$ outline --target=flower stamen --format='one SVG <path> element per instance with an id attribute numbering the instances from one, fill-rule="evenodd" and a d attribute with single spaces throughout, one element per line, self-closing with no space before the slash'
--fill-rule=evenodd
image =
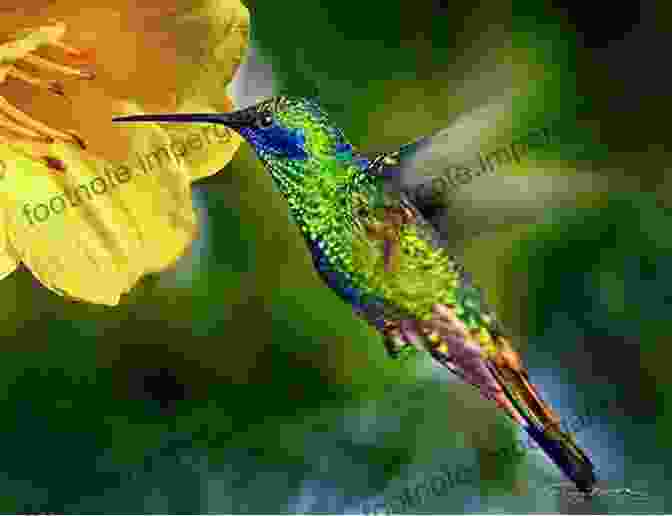
<path id="1" fill-rule="evenodd" d="M 40 78 L 19 66 L 25 64 L 40 71 L 57 73 L 81 79 L 92 79 L 96 76 L 91 70 L 82 70 L 56 63 L 32 54 L 38 49 L 44 47 L 55 47 L 62 51 L 71 61 L 92 62 L 93 51 L 77 49 L 61 42 L 67 28 L 63 22 L 50 21 L 50 25 L 18 31 L 5 42 L 0 45 L 0 85 L 10 78 L 50 92 L 67 99 L 62 81 Z M 4 97 L 0 95 L 0 129 L 15 134 L 19 138 L 39 141 L 44 144 L 50 144 L 58 140 L 76 144 L 82 149 L 86 149 L 86 143 L 80 135 L 70 130 L 62 131 L 51 127 L 33 118 L 13 105 Z M 54 170 L 65 171 L 66 167 L 62 160 L 51 155 L 45 155 L 35 149 L 30 145 L 21 145 L 14 139 L 0 136 L 0 142 L 6 144 L 18 152 Z"/>
<path id="2" fill-rule="evenodd" d="M 9 66 L 6 73 L 10 77 L 27 83 L 34 86 L 45 89 L 61 96 L 66 96 L 61 82 L 53 80 L 46 80 L 34 77 L 25 72 L 24 72 L 13 66 Z"/>
<path id="3" fill-rule="evenodd" d="M 37 120 L 34 119 L 13 106 L 4 97 L 0 96 L 0 112 L 9 117 L 23 124 L 40 136 L 45 137 L 49 136 L 50 137 L 67 141 L 80 145 L 80 140 L 72 136 L 71 134 L 54 129 Z"/>
<path id="4" fill-rule="evenodd" d="M 61 65 L 40 57 L 29 54 L 20 59 L 30 65 L 47 72 L 61 73 L 67 76 L 72 76 L 89 80 L 95 78 L 95 72 L 88 70 L 83 70 L 71 67 L 65 65 Z"/>

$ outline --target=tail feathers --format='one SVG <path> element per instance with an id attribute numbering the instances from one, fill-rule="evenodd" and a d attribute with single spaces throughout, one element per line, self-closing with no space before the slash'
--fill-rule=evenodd
<path id="1" fill-rule="evenodd" d="M 545 428 L 551 428 L 559 430 L 561 419 L 542 398 L 530 381 L 519 354 L 514 350 L 508 340 L 499 335 L 496 340 L 498 350 L 491 363 L 491 372 L 502 381 L 509 385 L 514 392 L 528 410 L 528 415 L 534 418 L 538 424 Z"/>
<path id="2" fill-rule="evenodd" d="M 499 370 L 500 374 L 512 388 L 517 396 L 521 399 L 522 403 L 527 409 L 527 413 L 540 425 L 545 428 L 550 428 L 559 429 L 561 420 L 559 416 L 541 398 L 534 387 L 528 380 L 524 374 L 506 367 L 495 366 Z"/>
<path id="3" fill-rule="evenodd" d="M 495 351 L 491 354 L 477 341 L 470 337 L 465 323 L 457 317 L 454 307 L 434 305 L 432 320 L 421 323 L 390 325 L 386 336 L 394 338 L 385 345 L 396 344 L 393 348 L 414 347 L 420 350 L 424 348 L 441 364 L 481 391 L 482 396 L 495 401 L 519 425 L 523 427 L 540 446 L 551 460 L 582 490 L 589 492 L 596 482 L 593 465 L 586 455 L 576 444 L 572 436 L 560 430 L 560 418 L 542 398 L 530 381 L 519 356 L 511 346 L 507 339 L 500 335 L 495 337 Z"/>
<path id="4" fill-rule="evenodd" d="M 597 480 L 594 473 L 594 467 L 588 456 L 575 442 L 572 436 L 560 430 L 560 419 L 551 408 L 543 400 L 534 387 L 529 381 L 527 375 L 523 369 L 515 370 L 502 363 L 498 365 L 492 362 L 488 364 L 491 373 L 498 381 L 510 403 L 515 409 L 515 414 L 510 414 L 516 420 L 524 419 L 525 423 L 521 425 L 538 444 L 547 455 L 579 489 L 585 492 L 590 492 Z"/>
<path id="5" fill-rule="evenodd" d="M 591 493 L 597 482 L 593 465 L 585 455 L 575 444 L 560 440 L 549 438 L 547 433 L 536 426 L 532 425 L 525 428 L 528 434 L 536 441 L 546 454 L 562 471 L 566 476 L 574 482 L 578 489 L 586 493 Z M 581 458 L 577 457 L 576 450 L 580 452 Z"/>

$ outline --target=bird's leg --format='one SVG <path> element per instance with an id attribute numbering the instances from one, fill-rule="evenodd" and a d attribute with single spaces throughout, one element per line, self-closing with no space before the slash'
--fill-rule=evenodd
<path id="1" fill-rule="evenodd" d="M 406 358 L 413 355 L 419 351 L 425 351 L 420 335 L 415 330 L 414 321 L 385 320 L 385 325 L 382 332 L 384 336 L 384 343 L 388 354 L 393 358 L 397 358 L 401 357 Z"/>
<path id="2" fill-rule="evenodd" d="M 390 321 L 386 320 L 382 332 L 384 339 L 384 344 L 388 355 L 392 358 L 399 358 L 406 345 L 398 326 L 398 321 Z"/>
<path id="3" fill-rule="evenodd" d="M 425 351 L 427 350 L 422 337 L 421 337 L 417 322 L 414 320 L 401 320 L 399 324 L 399 328 L 405 341 L 410 344 L 419 351 Z"/>

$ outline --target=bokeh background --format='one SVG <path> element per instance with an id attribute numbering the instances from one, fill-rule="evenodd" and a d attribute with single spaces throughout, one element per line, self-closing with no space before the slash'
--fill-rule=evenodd
<path id="1" fill-rule="evenodd" d="M 225 170 L 195 186 L 193 194 L 204 227 L 199 242 L 174 270 L 148 277 L 115 308 L 70 303 L 44 289 L 25 269 L 0 282 L 0 298 L 9 300 L 1 321 L 0 402 L 1 512 L 45 511 L 67 513 L 359 513 L 362 503 L 380 502 L 451 464 L 479 461 L 481 481 L 426 500 L 414 513 L 532 512 L 669 513 L 671 403 L 669 333 L 671 262 L 668 102 L 670 83 L 664 64 L 670 17 L 661 2 L 620 2 L 598 13 L 553 2 L 448 2 L 429 0 L 375 2 L 295 0 L 291 5 L 273 0 L 247 0 L 253 22 L 251 55 L 235 85 L 234 99 L 243 106 L 271 93 L 317 94 L 357 147 L 385 150 L 460 121 L 465 124 L 453 133 L 471 149 L 490 149 L 539 127 L 550 127 L 553 144 L 456 192 L 444 216 L 451 240 L 523 350 L 532 378 L 563 417 L 591 413 L 596 423 L 576 434 L 611 487 L 627 487 L 651 494 L 646 503 L 607 497 L 579 510 L 548 494 L 543 487 L 563 480 L 555 467 L 533 452 L 516 464 L 492 461 L 485 452 L 505 446 L 518 436 L 501 413 L 426 360 L 401 364 L 386 358 L 380 340 L 319 282 L 297 230 L 291 226 L 283 201 L 246 144 Z M 482 106 L 492 106 L 484 120 L 473 114 Z"/>

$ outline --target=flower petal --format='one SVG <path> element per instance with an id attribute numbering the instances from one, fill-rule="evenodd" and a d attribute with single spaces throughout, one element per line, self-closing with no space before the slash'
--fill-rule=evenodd
<path id="1" fill-rule="evenodd" d="M 242 137 L 235 132 L 221 125 L 209 124 L 182 124 L 166 123 L 161 126 L 171 137 L 175 151 L 186 166 L 190 177 L 192 181 L 211 176 L 219 172 L 230 162 L 242 143 Z M 182 104 L 178 112 L 218 112 L 213 107 L 190 100 Z M 229 98 L 229 107 L 225 110 L 228 112 L 233 110 L 233 105 Z"/>
<path id="2" fill-rule="evenodd" d="M 7 228 L 7 215 L 4 210 L 5 209 L 0 208 L 0 279 L 3 279 L 13 272 L 18 266 L 19 261 L 15 251 L 10 244 Z M 2 179 L 0 176 L 0 182 Z"/>
<path id="3" fill-rule="evenodd" d="M 130 258 L 141 251 L 139 239 L 129 229 L 128 220 L 123 220 L 123 211 L 112 209 L 110 196 L 94 194 L 90 189 L 97 172 L 93 166 L 68 155 L 68 149 L 60 148 L 56 153 L 67 162 L 68 170 L 63 174 L 55 174 L 46 167 L 41 167 L 22 156 L 16 155 L 12 161 L 7 160 L 9 169 L 3 185 L 3 193 L 7 206 L 9 239 L 22 261 L 45 286 L 62 295 L 108 305 L 117 304 L 121 294 L 127 291 L 142 271 Z M 100 191 L 108 186 L 97 180 L 94 187 Z M 81 189 L 76 188 L 80 184 L 85 186 Z"/>
<path id="4" fill-rule="evenodd" d="M 72 139 L 50 143 L 10 138 L 0 140 L 0 160 L 6 165 L 5 176 L 0 183 L 0 209 L 4 210 L 0 225 L 0 278 L 12 271 L 21 260 L 45 286 L 58 294 L 90 302 L 115 306 L 144 274 L 165 269 L 177 261 L 197 235 L 197 220 L 192 204 L 190 185 L 192 181 L 216 173 L 229 163 L 242 141 L 242 137 L 222 127 L 144 124 L 129 127 L 130 142 L 128 158 L 122 164 L 109 161 L 114 152 L 100 153 L 107 145 L 97 141 L 88 151 L 73 144 Z M 203 48 L 201 72 L 192 78 L 189 67 L 179 67 L 174 73 L 197 86 L 177 91 L 178 111 L 231 111 L 234 105 L 225 92 L 248 45 L 249 11 L 237 0 L 207 2 L 197 9 L 189 9 L 189 15 L 208 31 L 198 30 L 199 38 L 189 38 L 183 22 L 172 25 L 169 19 L 174 13 L 160 11 L 161 28 L 175 27 L 180 54 L 190 46 Z M 0 45 L 0 61 L 8 75 L 8 66 L 16 60 L 36 62 L 30 52 L 41 46 L 59 42 L 65 29 L 64 23 L 23 32 L 19 41 Z M 142 105 L 126 103 L 118 112 L 119 99 L 131 96 L 113 89 L 117 83 L 110 82 L 115 115 L 144 112 Z M 110 110 L 105 102 L 84 107 L 80 101 L 78 111 L 92 117 Z M 62 170 L 50 169 L 43 157 L 65 164 Z M 98 64 L 102 67 L 116 55 L 124 59 L 117 49 Z M 44 87 L 50 84 L 30 79 L 31 84 Z M 121 147 L 122 141 L 111 141 L 110 148 Z M 155 66 L 166 66 L 160 58 L 152 61 Z M 41 110 L 36 108 L 38 118 L 45 119 Z M 167 45 L 168 58 L 173 46 Z"/>
<path id="5" fill-rule="evenodd" d="M 181 29 L 181 52 L 187 55 L 194 55 L 200 66 L 198 72 L 190 80 L 189 95 L 180 94 L 180 104 L 177 112 L 229 112 L 234 110 L 233 101 L 226 91 L 246 54 L 249 42 L 250 15 L 248 10 L 239 0 L 230 0 L 223 2 L 207 2 L 199 8 L 177 15 L 178 25 Z M 196 129 L 207 135 L 210 142 L 207 150 L 190 147 L 184 158 L 192 179 L 196 180 L 216 174 L 229 163 L 244 140 L 238 134 L 223 127 L 196 126 L 188 124 L 163 124 L 164 129 L 177 139 L 183 139 Z M 210 26 L 210 30 L 203 31 L 202 26 Z"/>
<path id="6" fill-rule="evenodd" d="M 188 174 L 170 152 L 170 139 L 154 126 L 146 127 L 135 130 L 133 147 L 137 150 L 136 161 L 113 165 L 97 158 L 92 158 L 74 146 L 63 143 L 52 144 L 53 152 L 67 163 L 67 172 L 57 175 L 17 154 L 7 156 L 8 172 L 2 184 L 2 193 L 8 207 L 8 230 L 10 241 L 21 259 L 44 285 L 62 295 L 97 303 L 116 305 L 122 294 L 128 292 L 142 275 L 169 267 L 182 255 L 197 233 L 196 217 L 192 208 Z"/>
<path id="7" fill-rule="evenodd" d="M 135 153 L 126 164 L 133 169 L 133 175 L 130 181 L 123 185 L 123 202 L 129 214 L 135 219 L 142 243 L 146 272 L 154 272 L 166 269 L 176 262 L 197 235 L 197 219 L 193 208 L 190 187 L 191 179 L 190 172 L 180 158 L 180 148 L 170 136 L 156 124 L 139 124 L 133 131 L 133 146 Z M 208 146 L 202 136 L 203 153 L 211 152 L 215 145 Z M 141 108 L 129 106 L 124 114 L 139 113 Z"/>

